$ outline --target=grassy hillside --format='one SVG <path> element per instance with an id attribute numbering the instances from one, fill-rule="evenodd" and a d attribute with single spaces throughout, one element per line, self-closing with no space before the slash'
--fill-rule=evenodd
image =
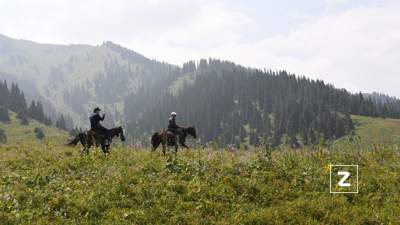
<path id="1" fill-rule="evenodd" d="M 38 144 L 32 146 L 0 147 L 0 221 L 4 224 L 216 224 L 397 224 L 400 220 L 399 179 L 400 181 L 399 142 L 389 136 L 400 135 L 400 128 L 397 121 L 354 117 L 359 124 L 356 134 L 358 138 L 341 140 L 329 149 L 311 149 L 279 151 L 272 152 L 261 149 L 244 152 L 232 152 L 224 150 L 200 149 L 180 151 L 177 156 L 170 154 L 163 156 L 158 152 L 152 153 L 147 149 L 132 149 L 119 146 L 114 147 L 110 156 L 105 156 L 98 150 L 94 150 L 88 155 L 80 155 L 79 148 L 51 147 Z M 359 164 L 360 173 L 359 194 L 329 194 L 329 174 L 330 164 Z"/>
<path id="2" fill-rule="evenodd" d="M 391 145 L 400 144 L 400 120 L 396 119 L 391 119 L 373 118 L 353 115 L 352 118 L 355 124 L 355 136 L 347 136 L 336 141 L 333 147 L 340 148 L 345 148 L 349 146 L 360 148 L 368 149 L 369 150 L 378 148 L 381 144 Z"/>
<path id="3" fill-rule="evenodd" d="M 44 143 L 49 141 L 53 143 L 60 143 L 65 142 L 65 140 L 69 138 L 69 134 L 65 131 L 61 131 L 61 130 L 54 127 L 50 127 L 29 118 L 29 125 L 22 125 L 20 121 L 15 113 L 11 112 L 10 117 L 11 121 L 7 123 L 0 122 L 0 129 L 4 130 L 7 137 L 7 145 L 29 144 L 40 143 Z M 42 140 L 38 140 L 34 132 L 35 128 L 41 128 L 44 132 L 45 136 Z"/>
<path id="4" fill-rule="evenodd" d="M 115 116 L 124 112 L 124 97 L 130 94 L 134 94 L 137 90 L 146 80 L 163 82 L 166 76 L 174 66 L 148 59 L 137 53 L 123 48 L 110 42 L 106 42 L 99 46 L 81 45 L 60 45 L 44 44 L 10 38 L 0 34 L 0 78 L 19 83 L 26 95 L 35 99 L 40 99 L 43 103 L 50 104 L 51 108 L 59 112 L 63 112 L 71 116 L 76 124 L 81 126 L 87 123 L 86 116 L 96 106 L 101 106 Z M 114 118 L 110 122 L 119 122 L 122 118 Z"/>

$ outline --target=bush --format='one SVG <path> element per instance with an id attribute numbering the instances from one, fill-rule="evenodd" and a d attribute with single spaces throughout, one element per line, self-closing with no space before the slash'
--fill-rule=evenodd
<path id="1" fill-rule="evenodd" d="M 29 125 L 29 122 L 27 118 L 25 117 L 21 119 L 21 124 L 24 125 Z"/>
<path id="2" fill-rule="evenodd" d="M 9 122 L 10 120 L 10 118 L 8 109 L 2 106 L 0 106 L 0 121 L 3 122 Z"/>
<path id="3" fill-rule="evenodd" d="M 7 138 L 4 130 L 0 129 L 0 143 L 6 143 L 7 142 Z"/>
<path id="4" fill-rule="evenodd" d="M 44 131 L 40 128 L 35 128 L 34 131 L 35 134 L 36 132 L 36 137 L 40 140 L 42 140 L 45 136 Z"/>
<path id="5" fill-rule="evenodd" d="M 27 118 L 27 117 L 26 113 L 22 112 L 18 112 L 17 114 L 17 118 L 20 119 Z"/>

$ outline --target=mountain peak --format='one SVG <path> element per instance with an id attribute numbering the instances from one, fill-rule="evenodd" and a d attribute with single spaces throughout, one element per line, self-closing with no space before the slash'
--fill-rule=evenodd
<path id="1" fill-rule="evenodd" d="M 134 51 L 124 47 L 118 44 L 114 43 L 110 41 L 104 41 L 102 45 L 100 46 L 106 47 L 120 54 L 122 58 L 135 61 L 138 62 L 147 63 L 151 61 L 151 60 L 140 54 Z"/>

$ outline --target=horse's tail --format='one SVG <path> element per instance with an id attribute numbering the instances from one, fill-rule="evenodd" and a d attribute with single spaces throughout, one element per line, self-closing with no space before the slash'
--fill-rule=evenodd
<path id="1" fill-rule="evenodd" d="M 75 146 L 79 143 L 80 139 L 80 134 L 76 135 L 76 137 L 68 143 L 65 145 L 70 146 Z"/>

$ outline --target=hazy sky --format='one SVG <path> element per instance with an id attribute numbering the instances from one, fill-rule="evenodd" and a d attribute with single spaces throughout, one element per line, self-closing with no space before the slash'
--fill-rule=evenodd
<path id="1" fill-rule="evenodd" d="M 105 40 L 109 40 L 134 50 L 148 57 L 181 65 L 185 60 L 212 57 L 230 60 L 245 65 L 259 68 L 284 69 L 294 73 L 322 79 L 353 91 L 378 91 L 400 97 L 400 2 L 395 0 L 253 0 L 121 0 L 34 0 L 0 0 L 0 33 L 11 37 L 32 40 L 37 42 L 66 44 L 80 43 L 99 45 Z"/>

